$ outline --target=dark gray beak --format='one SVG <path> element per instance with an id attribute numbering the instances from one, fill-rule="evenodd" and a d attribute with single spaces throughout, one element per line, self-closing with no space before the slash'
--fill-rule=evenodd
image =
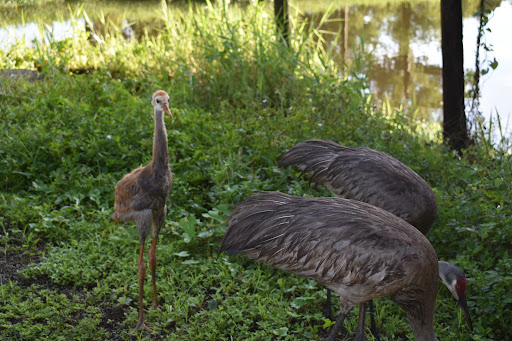
<path id="1" fill-rule="evenodd" d="M 469 326 L 471 332 L 472 331 L 473 331 L 472 321 L 470 316 L 468 307 L 467 304 L 466 297 L 465 295 L 459 297 L 458 303 L 460 306 L 464 314 L 466 320 Z"/>

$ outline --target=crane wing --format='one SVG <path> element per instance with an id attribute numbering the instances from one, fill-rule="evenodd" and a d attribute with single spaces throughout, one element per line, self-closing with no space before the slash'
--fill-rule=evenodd
<path id="1" fill-rule="evenodd" d="M 316 139 L 304 141 L 294 146 L 286 153 L 282 157 L 279 163 L 279 167 L 297 166 L 303 173 L 311 173 L 310 181 L 325 186 L 334 194 L 340 197 L 362 201 L 381 208 L 407 221 L 424 233 L 431 227 L 437 216 L 437 204 L 435 195 L 429 185 L 414 171 L 398 160 L 383 152 L 361 147 L 348 147 L 342 146 L 332 141 Z"/>
<path id="2" fill-rule="evenodd" d="M 435 253 L 427 239 L 410 224 L 383 210 L 361 202 L 339 198 L 314 198 L 296 197 L 278 192 L 263 192 L 247 199 L 236 207 L 228 221 L 228 229 L 223 239 L 220 252 L 225 251 L 229 254 L 244 253 L 250 258 L 273 265 L 278 268 L 306 277 L 315 279 L 320 283 L 337 291 L 333 284 L 345 286 L 362 285 L 372 289 L 368 282 L 380 283 L 401 280 L 415 263 L 421 262 L 422 251 Z"/>

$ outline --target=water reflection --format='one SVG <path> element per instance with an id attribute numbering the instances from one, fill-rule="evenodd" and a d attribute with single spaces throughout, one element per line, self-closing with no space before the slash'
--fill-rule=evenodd
<path id="1" fill-rule="evenodd" d="M 50 39 L 61 40 L 70 37 L 76 32 L 76 28 L 81 29 L 85 29 L 85 19 L 77 19 L 76 24 L 70 20 L 64 21 L 55 21 L 48 25 L 39 25 L 33 22 L 23 25 L 16 25 L 18 26 L 11 25 L 6 28 L 0 28 L 0 48 L 5 49 L 15 42 L 24 42 L 26 46 L 34 46 L 35 41 L 43 41 L 47 44 Z"/>
<path id="2" fill-rule="evenodd" d="M 414 119 L 437 119 L 442 117 L 442 68 L 440 33 L 440 1 L 348 0 L 334 2 L 326 0 L 289 0 L 291 4 L 299 9 L 299 20 L 308 20 L 317 25 L 328 7 L 335 7 L 330 19 L 321 26 L 326 44 L 337 52 L 333 58 L 341 65 L 353 57 L 353 48 L 363 44 L 371 66 L 367 72 L 372 93 L 382 108 L 404 108 Z M 13 36 L 30 44 L 35 39 L 42 40 L 43 23 L 51 23 L 48 32 L 52 32 L 55 38 L 60 39 L 72 34 L 72 18 L 84 29 L 103 35 L 113 28 L 122 28 L 129 39 L 155 33 L 163 28 L 163 22 L 159 20 L 162 12 L 160 1 L 111 1 L 107 3 L 100 1 L 72 2 L 71 12 L 65 3 L 56 2 L 56 8 L 47 5 L 41 8 L 28 7 L 22 12 L 18 9 L 0 9 L 1 20 L 7 28 L 0 28 L 0 43 L 3 49 Z M 512 54 L 507 35 L 509 19 L 512 15 L 512 1 L 491 0 L 486 2 L 496 8 L 495 17 L 490 20 L 491 33 L 487 33 L 487 38 L 495 32 L 500 34 L 498 41 L 493 41 L 496 51 L 495 56 L 500 64 L 497 72 L 486 75 L 482 80 L 481 110 L 488 120 L 493 110 L 497 107 L 505 124 L 511 116 L 512 105 L 508 103 L 506 94 L 512 93 Z M 478 21 L 470 16 L 479 9 L 480 0 L 463 0 L 464 22 L 465 70 L 474 70 L 474 58 Z M 169 2 L 172 9 L 189 6 L 184 2 Z M 19 25 L 22 17 L 30 24 Z M 83 12 L 89 16 L 84 18 Z"/>
<path id="3" fill-rule="evenodd" d="M 412 1 L 408 2 L 390 1 L 352 1 L 364 5 L 350 5 L 350 2 L 339 4 L 332 16 L 333 21 L 324 24 L 319 28 L 324 31 L 339 32 L 339 37 L 329 33 L 322 34 L 328 45 L 335 44 L 339 64 L 351 59 L 351 48 L 358 44 L 358 37 L 362 37 L 365 51 L 370 52 L 370 67 L 368 71 L 369 82 L 374 96 L 383 109 L 392 108 L 405 108 L 415 119 L 442 119 L 442 63 L 440 21 L 440 5 L 438 1 Z M 512 14 L 512 1 L 502 1 L 498 0 L 485 2 L 496 11 L 490 21 L 491 31 L 486 33 L 487 38 L 497 31 L 501 33 L 501 38 L 495 41 L 495 56 L 500 64 L 497 71 L 509 81 L 496 82 L 492 72 L 482 78 L 481 90 L 480 110 L 488 123 L 494 108 L 498 108 L 502 122 L 507 128 L 503 135 L 509 136 L 511 131 L 512 106 L 503 92 L 512 93 L 512 55 L 510 45 L 505 36 L 509 26 L 499 18 L 509 18 Z M 463 24 L 465 69 L 467 74 L 475 68 L 476 35 L 479 23 L 472 15 L 478 11 L 480 0 L 465 0 L 463 4 L 464 17 Z M 318 24 L 326 8 L 303 15 L 305 20 L 310 20 Z M 504 96 L 491 96 L 499 92 Z M 490 103 L 489 96 L 494 99 Z M 498 53 L 498 43 L 501 47 Z"/>
<path id="4" fill-rule="evenodd" d="M 437 2 L 395 2 L 391 3 L 379 2 L 369 5 L 344 6 L 334 11 L 333 17 L 340 20 L 321 25 L 321 29 L 336 32 L 340 28 L 339 51 L 339 62 L 343 63 L 350 53 L 349 48 L 358 44 L 357 37 L 363 37 L 365 51 L 370 51 L 369 60 L 371 66 L 368 75 L 372 92 L 379 103 L 386 103 L 394 107 L 405 107 L 415 118 L 426 119 L 441 115 L 442 107 L 442 90 L 440 86 L 442 77 L 442 70 L 440 60 L 430 60 L 430 55 L 423 51 L 440 46 L 440 22 L 439 5 Z M 318 21 L 321 13 L 307 14 L 307 20 Z M 322 37 L 332 44 L 336 38 L 332 35 L 326 34 Z"/>
<path id="5" fill-rule="evenodd" d="M 480 109 L 481 109 L 488 123 L 491 116 L 496 127 L 497 115 L 499 114 L 503 130 L 503 135 L 512 139 L 512 102 L 510 99 L 512 92 L 512 47 L 510 35 L 510 18 L 512 18 L 512 0 L 500 2 L 500 7 L 496 9 L 488 25 L 490 32 L 485 33 L 486 43 L 494 49 L 491 53 L 489 59 L 496 58 L 499 63 L 498 69 L 490 72 L 482 78 L 481 85 Z M 476 40 L 476 30 L 464 30 L 464 46 L 474 47 L 465 51 L 464 56 L 466 68 L 474 69 L 475 59 L 474 48 Z M 463 22 L 469 27 L 477 27 L 478 22 L 476 18 L 469 18 Z"/>
<path id="6" fill-rule="evenodd" d="M 87 30 L 100 36 L 110 34 L 120 29 L 125 36 L 131 38 L 146 34 L 154 35 L 165 26 L 160 19 L 162 2 L 157 0 L 149 1 L 84 1 L 54 2 L 40 6 L 16 7 L 4 7 L 0 5 L 0 33 L 0 48 L 4 48 L 17 41 L 24 40 L 29 46 L 35 39 L 42 40 L 42 35 L 53 34 L 55 39 L 59 40 L 73 35 L 72 23 L 76 23 L 78 30 Z M 172 8 L 179 9 L 186 7 L 186 2 L 172 3 Z"/>

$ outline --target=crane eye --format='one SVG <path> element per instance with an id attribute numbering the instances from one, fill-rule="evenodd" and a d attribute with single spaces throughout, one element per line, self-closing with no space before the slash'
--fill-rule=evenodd
<path id="1" fill-rule="evenodd" d="M 156 101 L 159 105 L 160 103 L 160 99 L 157 99 Z"/>

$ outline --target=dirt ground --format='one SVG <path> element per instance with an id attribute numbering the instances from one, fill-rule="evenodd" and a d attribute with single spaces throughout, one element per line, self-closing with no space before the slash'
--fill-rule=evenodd
<path id="1" fill-rule="evenodd" d="M 37 284 L 43 287 L 67 296 L 71 297 L 75 295 L 79 297 L 85 295 L 81 292 L 76 290 L 72 287 L 60 286 L 53 283 L 48 279 L 42 278 L 35 280 L 28 280 L 23 278 L 19 273 L 22 269 L 40 261 L 44 250 L 43 248 L 36 250 L 24 250 L 21 245 L 9 245 L 8 249 L 0 251 L 0 277 L 3 283 L 15 283 L 23 287 L 28 287 L 33 284 Z M 98 306 L 102 314 L 102 320 L 99 326 L 105 329 L 111 336 L 110 340 L 121 340 L 123 339 L 119 336 L 124 329 L 122 323 L 125 319 L 125 311 L 118 306 L 116 307 L 105 304 Z"/>

